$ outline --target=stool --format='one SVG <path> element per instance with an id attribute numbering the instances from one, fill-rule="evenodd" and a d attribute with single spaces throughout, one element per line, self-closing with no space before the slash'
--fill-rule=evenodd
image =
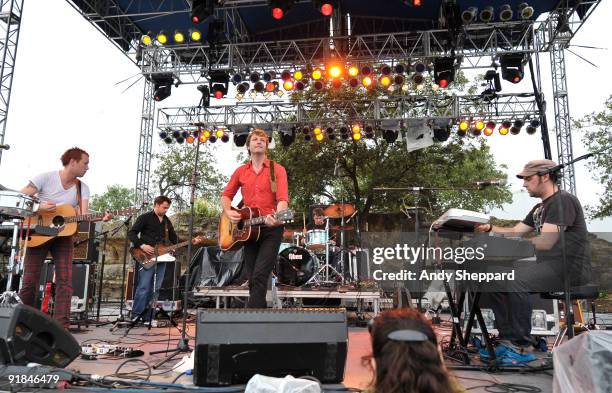
<path id="1" fill-rule="evenodd" d="M 597 299 L 599 295 L 598 287 L 596 285 L 589 284 L 585 285 L 570 288 L 570 300 L 591 300 L 591 309 L 593 316 L 594 324 L 596 324 L 595 304 L 593 300 Z M 541 293 L 541 298 L 548 299 L 565 301 L 565 292 L 551 292 L 547 293 Z M 568 326 L 566 319 L 566 324 L 559 332 L 552 347 L 554 348 L 558 346 L 567 332 Z M 573 306 L 571 305 L 566 305 L 566 315 L 567 317 L 568 308 Z"/>

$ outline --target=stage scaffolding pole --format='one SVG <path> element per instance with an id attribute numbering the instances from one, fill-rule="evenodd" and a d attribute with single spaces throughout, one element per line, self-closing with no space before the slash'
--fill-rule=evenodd
<path id="1" fill-rule="evenodd" d="M 149 185 L 151 165 L 153 136 L 155 104 L 153 98 L 153 83 L 145 78 L 143 94 L 140 134 L 137 167 L 137 171 L 135 193 L 135 206 L 143 207 L 145 202 L 149 202 L 150 197 L 149 192 Z"/>

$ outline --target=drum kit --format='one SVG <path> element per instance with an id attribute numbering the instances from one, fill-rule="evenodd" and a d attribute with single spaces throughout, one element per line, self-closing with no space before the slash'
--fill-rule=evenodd
<path id="1" fill-rule="evenodd" d="M 352 275 L 344 261 L 345 256 L 344 237 L 344 232 L 354 230 L 354 226 L 345 224 L 358 212 L 352 204 L 332 204 L 321 211 L 323 215 L 318 217 L 325 222 L 325 229 L 312 229 L 302 232 L 285 230 L 284 239 L 292 241 L 281 243 L 275 272 L 278 282 L 283 285 L 300 287 L 305 286 L 315 286 L 329 284 L 344 284 L 352 279 Z M 329 225 L 332 219 L 341 219 L 341 225 Z M 340 235 L 338 244 L 334 241 L 335 236 L 329 236 L 333 232 Z"/>
<path id="2" fill-rule="evenodd" d="M 0 185 L 0 239 L 4 242 L 11 240 L 10 254 L 7 269 L 8 276 L 6 290 L 0 297 L 0 303 L 10 303 L 18 301 L 18 297 L 15 293 L 11 292 L 13 285 L 13 276 L 21 272 L 20 259 L 18 254 L 20 250 L 19 246 L 20 236 L 21 222 L 25 219 L 33 215 L 38 208 L 38 200 L 31 196 L 12 190 L 6 188 Z"/>

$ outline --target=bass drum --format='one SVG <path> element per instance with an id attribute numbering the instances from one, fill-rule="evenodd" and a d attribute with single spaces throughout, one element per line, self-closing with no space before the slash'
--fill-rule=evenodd
<path id="1" fill-rule="evenodd" d="M 279 254 L 275 273 L 280 284 L 291 286 L 302 286 L 310 279 L 319 267 L 319 262 L 316 256 L 308 250 L 301 247 L 293 246 L 285 249 Z"/>

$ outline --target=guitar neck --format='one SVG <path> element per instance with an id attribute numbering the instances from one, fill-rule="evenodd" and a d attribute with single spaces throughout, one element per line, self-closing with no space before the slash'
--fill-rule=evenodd
<path id="1" fill-rule="evenodd" d="M 261 216 L 259 217 L 253 218 L 245 220 L 243 222 L 244 225 L 249 226 L 261 225 L 265 223 L 265 216 Z"/>
<path id="2" fill-rule="evenodd" d="M 190 242 L 190 240 L 188 240 L 176 244 L 167 248 L 166 251 L 168 252 L 173 251 L 177 249 L 185 246 L 189 244 Z"/>
<path id="3" fill-rule="evenodd" d="M 103 219 L 106 213 L 90 213 L 90 214 L 70 216 L 71 217 L 64 217 L 65 223 L 70 223 L 86 221 L 95 221 Z M 112 215 L 120 215 L 131 212 L 128 210 L 118 210 L 109 212 Z"/>

